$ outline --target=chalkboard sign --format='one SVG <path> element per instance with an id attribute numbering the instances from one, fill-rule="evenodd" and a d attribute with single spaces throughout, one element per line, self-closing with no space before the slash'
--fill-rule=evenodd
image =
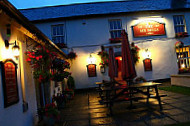
<path id="1" fill-rule="evenodd" d="M 88 78 L 89 77 L 96 77 L 96 65 L 94 64 L 91 64 L 87 65 Z"/>
<path id="2" fill-rule="evenodd" d="M 0 62 L 1 66 L 2 75 L 3 83 L 4 101 L 4 106 L 5 108 L 18 102 L 19 100 L 18 92 L 17 75 L 17 65 L 13 60 L 9 59 L 7 60 L 3 61 L 5 62 Z"/>

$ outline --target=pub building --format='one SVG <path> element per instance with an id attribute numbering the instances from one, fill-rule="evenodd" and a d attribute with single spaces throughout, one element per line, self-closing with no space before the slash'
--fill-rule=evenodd
<path id="1" fill-rule="evenodd" d="M 0 106 L 0 126 L 33 126 L 38 122 L 37 109 L 40 105 L 40 102 L 45 99 L 41 99 L 39 96 L 39 91 L 33 76 L 31 66 L 26 61 L 26 57 L 25 52 L 30 49 L 37 45 L 43 45 L 47 44 L 53 49 L 57 52 L 58 56 L 64 58 L 66 55 L 54 44 L 39 30 L 35 26 L 29 22 L 27 18 L 22 15 L 13 5 L 6 0 L 1 0 L 0 3 L 0 63 Z"/>
<path id="2" fill-rule="evenodd" d="M 190 11 L 189 0 L 129 0 L 131 1 L 104 2 L 64 5 L 25 9 L 20 10 L 28 19 L 56 44 L 63 44 L 62 50 L 67 53 L 71 51 L 75 52 L 77 54 L 77 58 L 73 60 L 71 70 L 76 82 L 76 88 L 90 88 L 96 86 L 95 82 L 105 80 L 109 80 L 108 73 L 108 66 L 103 65 L 99 55 L 96 55 L 103 49 L 108 52 L 108 46 L 114 46 L 115 58 L 118 64 L 118 79 L 121 79 L 121 31 L 124 30 L 127 32 L 129 41 L 139 48 L 136 65 L 135 65 L 138 77 L 143 76 L 147 81 L 164 80 L 176 77 L 182 77 L 182 81 L 185 76 L 179 76 L 179 74 L 188 73 L 190 72 L 189 65 L 190 65 L 189 58 L 190 56 L 189 51 L 190 39 L 189 35 L 190 29 Z"/>

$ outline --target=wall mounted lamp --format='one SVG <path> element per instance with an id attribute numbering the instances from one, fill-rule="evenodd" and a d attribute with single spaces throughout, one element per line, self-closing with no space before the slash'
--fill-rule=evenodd
<path id="1" fill-rule="evenodd" d="M 13 48 L 12 46 L 13 55 L 16 57 L 20 56 L 19 55 L 19 49 L 20 49 L 18 45 L 16 43 L 16 39 L 15 42 L 11 43 L 8 42 L 8 40 L 5 40 L 5 46 L 8 50 L 9 46 L 9 45 L 13 45 L 14 44 Z"/>
<path id="2" fill-rule="evenodd" d="M 90 53 L 90 55 L 87 60 L 88 62 L 88 64 L 95 64 L 95 60 L 96 60 Z"/>

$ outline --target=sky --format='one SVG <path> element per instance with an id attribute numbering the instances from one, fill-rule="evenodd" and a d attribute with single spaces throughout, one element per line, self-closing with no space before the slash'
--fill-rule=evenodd
<path id="1" fill-rule="evenodd" d="M 33 8 L 45 6 L 63 5 L 65 5 L 77 3 L 83 3 L 96 2 L 111 1 L 123 1 L 121 0 L 7 0 L 11 3 L 18 9 Z"/>

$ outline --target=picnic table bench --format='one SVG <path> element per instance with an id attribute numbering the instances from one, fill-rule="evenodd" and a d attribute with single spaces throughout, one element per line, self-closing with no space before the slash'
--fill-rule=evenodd
<path id="1" fill-rule="evenodd" d="M 137 101 L 142 99 L 146 99 L 147 101 L 147 105 L 149 105 L 149 99 L 152 98 L 157 99 L 157 100 L 159 104 L 160 110 L 162 110 L 161 97 L 164 97 L 168 95 L 164 94 L 159 94 L 158 87 L 160 85 L 162 85 L 162 83 L 150 82 L 145 82 L 141 83 L 129 85 L 128 87 L 121 87 L 121 89 L 118 85 L 117 87 L 111 86 L 103 86 L 104 83 L 101 83 L 101 87 L 100 85 L 99 89 L 101 92 L 101 103 L 105 103 L 110 109 L 110 113 L 112 113 L 112 107 L 114 103 L 124 101 L 130 101 L 130 107 L 134 106 L 132 105 L 133 101 Z M 138 93 L 142 94 L 147 97 L 140 96 L 136 96 L 134 95 Z M 154 89 L 155 91 L 155 93 L 154 93 L 149 89 Z M 115 92 L 119 90 L 121 90 L 117 93 Z M 103 92 L 105 92 L 105 94 L 103 97 Z M 99 82 L 98 84 L 100 84 Z"/>

